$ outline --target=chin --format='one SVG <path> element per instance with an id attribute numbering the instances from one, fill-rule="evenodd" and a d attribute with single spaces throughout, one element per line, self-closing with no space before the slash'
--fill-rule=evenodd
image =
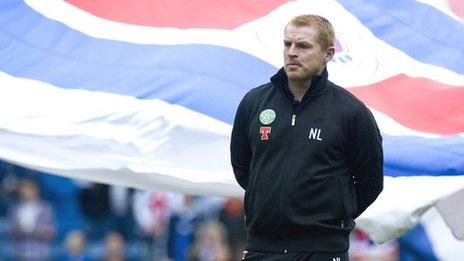
<path id="1" fill-rule="evenodd" d="M 308 75 L 300 72 L 290 71 L 286 71 L 287 77 L 289 80 L 298 81 L 309 79 L 311 77 Z"/>

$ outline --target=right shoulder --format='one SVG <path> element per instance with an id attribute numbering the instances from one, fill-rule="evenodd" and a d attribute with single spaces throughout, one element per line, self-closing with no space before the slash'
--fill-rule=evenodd
<path id="1" fill-rule="evenodd" d="M 269 96 L 269 95 L 274 89 L 271 82 L 261 85 L 250 90 L 245 94 L 240 103 L 237 110 L 236 115 L 236 121 L 238 117 L 239 118 L 244 120 L 244 122 L 248 122 L 248 120 L 252 118 L 252 116 L 257 110 L 260 105 L 263 101 L 263 97 Z"/>
<path id="2" fill-rule="evenodd" d="M 242 103 L 253 103 L 259 100 L 259 99 L 267 94 L 274 89 L 272 83 L 270 82 L 263 84 L 248 91 L 245 95 L 242 100 Z"/>

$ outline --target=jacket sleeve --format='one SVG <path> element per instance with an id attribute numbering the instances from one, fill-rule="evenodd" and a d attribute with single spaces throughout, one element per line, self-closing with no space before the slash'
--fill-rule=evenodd
<path id="1" fill-rule="evenodd" d="M 231 155 L 231 162 L 235 177 L 237 181 L 242 188 L 246 190 L 247 189 L 249 172 L 251 158 L 252 154 L 247 133 L 248 125 L 247 113 L 246 106 L 246 96 L 242 100 L 237 110 L 232 131 L 230 147 Z"/>
<path id="2" fill-rule="evenodd" d="M 348 162 L 355 189 L 357 209 L 353 216 L 355 218 L 362 214 L 369 205 L 373 203 L 383 189 L 383 161 L 382 138 L 374 118 L 369 110 L 365 106 L 361 105 L 358 109 L 351 121 L 348 135 L 349 143 L 347 154 Z"/>

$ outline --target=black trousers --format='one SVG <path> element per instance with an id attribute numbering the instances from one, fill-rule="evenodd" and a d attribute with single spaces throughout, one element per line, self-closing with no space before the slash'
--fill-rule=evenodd
<path id="1" fill-rule="evenodd" d="M 285 253 L 263 252 L 253 251 L 247 250 L 249 251 L 244 251 L 242 260 L 257 261 L 302 261 L 349 261 L 348 252 L 336 253 L 316 253 L 294 252 Z"/>

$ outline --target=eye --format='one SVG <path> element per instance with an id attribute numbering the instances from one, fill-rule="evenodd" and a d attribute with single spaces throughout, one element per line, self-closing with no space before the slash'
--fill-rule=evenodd
<path id="1" fill-rule="evenodd" d="M 291 42 L 287 41 L 284 41 L 284 46 L 286 47 L 290 47 L 291 46 Z"/>
<path id="2" fill-rule="evenodd" d="M 297 46 L 298 48 L 303 49 L 311 49 L 312 47 L 312 45 L 307 43 L 298 43 Z"/>

